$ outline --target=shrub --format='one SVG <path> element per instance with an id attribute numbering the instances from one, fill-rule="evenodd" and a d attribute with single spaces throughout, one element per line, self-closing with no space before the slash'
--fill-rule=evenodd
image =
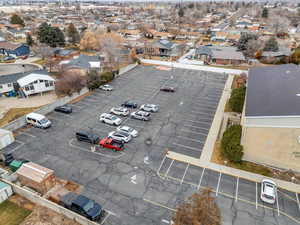
<path id="1" fill-rule="evenodd" d="M 107 82 L 112 81 L 114 79 L 114 75 L 113 72 L 104 72 L 100 74 L 100 77 L 102 81 Z"/>
<path id="2" fill-rule="evenodd" d="M 100 74 L 96 71 L 93 70 L 89 72 L 87 78 L 87 85 L 90 90 L 95 90 L 93 89 L 99 88 L 100 84 L 101 86 L 103 82 L 101 80 Z"/>
<path id="3" fill-rule="evenodd" d="M 243 153 L 243 147 L 240 143 L 241 139 L 242 129 L 241 125 L 231 125 L 224 133 L 221 142 L 221 154 L 230 161 L 237 163 L 241 162 L 242 161 Z"/>
<path id="4" fill-rule="evenodd" d="M 235 112 L 241 113 L 243 109 L 245 97 L 246 91 L 246 87 L 242 87 L 234 89 L 233 88 L 229 102 L 230 108 Z"/>

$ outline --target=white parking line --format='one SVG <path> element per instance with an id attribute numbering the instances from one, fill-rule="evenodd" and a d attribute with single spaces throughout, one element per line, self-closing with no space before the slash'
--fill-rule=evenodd
<path id="1" fill-rule="evenodd" d="M 190 114 L 203 115 L 208 115 L 213 117 L 212 113 L 201 112 L 193 110 L 190 110 L 189 112 Z"/>
<path id="2" fill-rule="evenodd" d="M 256 210 L 258 207 L 258 193 L 257 186 L 257 182 L 255 183 L 256 185 Z"/>
<path id="3" fill-rule="evenodd" d="M 158 175 L 159 174 L 159 170 L 160 171 L 163 164 L 166 158 L 166 155 L 165 155 L 157 171 Z"/>
<path id="4" fill-rule="evenodd" d="M 199 149 L 201 152 L 201 149 L 197 148 L 184 145 L 176 143 L 177 142 L 173 142 L 173 145 L 179 146 L 180 147 L 185 148 L 199 152 Z"/>
<path id="5" fill-rule="evenodd" d="M 204 144 L 204 142 L 199 140 L 200 139 L 195 139 L 182 136 L 176 136 L 177 138 L 181 138 L 186 140 L 190 140 L 191 141 L 200 143 Z"/>
<path id="6" fill-rule="evenodd" d="M 219 176 L 216 192 L 216 196 L 218 196 L 219 188 L 221 177 L 222 173 L 220 171 Z"/>
<path id="7" fill-rule="evenodd" d="M 197 126 L 194 126 L 185 124 L 182 126 L 186 127 L 190 127 L 193 128 L 206 130 L 209 131 L 209 128 L 205 128 Z"/>
<path id="8" fill-rule="evenodd" d="M 173 159 L 168 168 L 164 176 L 165 177 L 167 177 L 168 174 L 172 165 L 174 161 L 174 159 Z"/>
<path id="9" fill-rule="evenodd" d="M 199 121 L 187 120 L 183 120 L 185 121 L 193 123 L 205 124 L 209 125 L 212 123 L 210 122 L 205 122 Z"/>
<path id="10" fill-rule="evenodd" d="M 164 223 L 169 224 L 171 223 L 167 220 L 164 219 L 160 220 Z"/>
<path id="11" fill-rule="evenodd" d="M 78 149 L 82 151 L 91 153 L 99 155 L 110 158 L 115 158 L 113 159 L 119 158 L 125 154 L 124 152 L 119 152 L 122 154 L 115 156 L 114 156 L 103 154 L 99 152 L 93 152 L 89 149 L 84 148 L 77 146 L 72 143 L 75 139 L 70 139 L 69 142 L 69 146 L 73 147 L 74 148 Z"/>
<path id="12" fill-rule="evenodd" d="M 16 140 L 14 141 L 20 144 L 20 145 L 9 151 L 9 153 L 12 153 L 22 147 L 25 143 L 18 140 Z"/>
<path id="13" fill-rule="evenodd" d="M 184 173 L 182 178 L 180 184 L 182 184 L 188 169 L 190 164 L 187 164 L 187 166 Z"/>
<path id="14" fill-rule="evenodd" d="M 278 200 L 279 198 L 278 197 L 278 193 L 276 188 L 276 198 L 277 212 L 278 216 L 280 216 L 279 204 Z"/>
<path id="15" fill-rule="evenodd" d="M 20 132 L 19 134 L 21 135 L 22 134 L 26 135 L 30 137 L 37 138 L 37 137 L 33 135 L 26 132 Z"/>
<path id="16" fill-rule="evenodd" d="M 107 213 L 107 214 L 101 222 L 100 224 L 102 224 L 100 225 L 104 224 L 107 219 L 110 215 L 110 213 Z"/>
<path id="17" fill-rule="evenodd" d="M 300 207 L 299 200 L 298 193 L 294 193 L 296 194 L 296 198 L 298 206 L 299 211 L 300 211 Z"/>
<path id="18" fill-rule="evenodd" d="M 239 177 L 237 177 L 236 189 L 235 198 L 235 202 L 237 202 L 238 198 L 238 191 L 239 181 Z"/>
<path id="19" fill-rule="evenodd" d="M 181 132 L 192 133 L 193 134 L 207 136 L 208 134 L 209 133 L 197 132 L 186 130 L 181 130 Z"/>
<path id="20" fill-rule="evenodd" d="M 202 172 L 198 185 L 197 190 L 201 189 L 200 188 L 203 177 L 205 169 L 206 168 L 203 168 Z"/>

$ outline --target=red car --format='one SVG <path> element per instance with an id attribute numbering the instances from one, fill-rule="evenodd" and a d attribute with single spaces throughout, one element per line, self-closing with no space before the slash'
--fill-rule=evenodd
<path id="1" fill-rule="evenodd" d="M 100 140 L 99 145 L 103 147 L 104 148 L 112 149 L 116 151 L 122 151 L 124 148 L 124 144 L 115 140 L 114 140 L 111 138 L 105 138 Z"/>
<path id="2" fill-rule="evenodd" d="M 168 92 L 175 92 L 175 88 L 173 87 L 163 87 L 159 90 L 161 91 Z"/>

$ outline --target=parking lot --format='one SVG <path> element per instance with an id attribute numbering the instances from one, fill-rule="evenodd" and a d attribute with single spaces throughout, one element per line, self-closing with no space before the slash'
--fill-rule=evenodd
<path id="1" fill-rule="evenodd" d="M 217 196 L 217 200 L 220 206 L 225 224 L 240 224 L 239 219 L 247 224 L 298 224 L 293 218 L 299 218 L 298 198 L 295 193 L 279 190 L 278 194 L 279 198 L 278 205 L 262 207 L 263 204 L 258 197 L 259 184 L 240 179 L 206 169 L 195 167 L 165 158 L 166 151 L 170 150 L 190 156 L 199 158 L 227 78 L 227 75 L 192 70 L 174 69 L 159 69 L 153 66 L 141 66 L 115 79 L 111 84 L 115 90 L 111 92 L 97 90 L 91 95 L 72 105 L 73 113 L 69 115 L 55 112 L 46 115 L 52 122 L 52 127 L 46 130 L 30 127 L 22 131 L 17 137 L 17 141 L 4 150 L 11 152 L 17 157 L 25 158 L 54 170 L 57 176 L 77 182 L 84 186 L 83 194 L 99 202 L 110 213 L 100 224 L 140 224 L 169 224 L 177 204 L 202 187 L 211 187 Z M 122 125 L 127 125 L 139 130 L 139 136 L 126 145 L 124 151 L 116 152 L 83 142 L 78 142 L 75 137 L 75 132 L 81 130 L 90 131 L 104 137 L 116 127 L 99 122 L 99 115 L 110 110 L 114 106 L 118 106 L 126 100 L 133 100 L 140 104 L 147 103 L 158 104 L 160 108 L 158 113 L 152 113 L 151 121 L 141 121 L 126 117 L 122 117 Z M 166 85 L 175 87 L 177 92 L 173 93 L 160 92 L 160 88 Z M 151 144 L 145 141 L 151 139 Z"/>

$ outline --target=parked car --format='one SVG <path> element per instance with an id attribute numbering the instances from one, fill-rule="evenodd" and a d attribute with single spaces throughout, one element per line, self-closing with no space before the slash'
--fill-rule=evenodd
<path id="1" fill-rule="evenodd" d="M 160 91 L 169 92 L 175 92 L 175 88 L 174 87 L 164 86 L 166 87 L 162 87 L 160 90 Z"/>
<path id="2" fill-rule="evenodd" d="M 12 56 L 7 56 L 3 58 L 3 61 L 7 61 L 14 60 L 16 58 Z"/>
<path id="3" fill-rule="evenodd" d="M 136 119 L 146 121 L 150 120 L 150 118 L 151 114 L 148 112 L 144 112 L 146 111 L 138 110 L 140 111 L 136 111 L 132 113 L 131 112 L 131 117 Z"/>
<path id="4" fill-rule="evenodd" d="M 119 125 L 121 124 L 122 120 L 118 117 L 114 115 L 108 113 L 105 113 L 101 114 L 99 119 L 101 122 L 109 124 L 118 126 Z"/>
<path id="5" fill-rule="evenodd" d="M 112 113 L 116 115 L 126 116 L 129 115 L 130 112 L 127 108 L 123 107 L 114 107 L 109 111 Z"/>
<path id="6" fill-rule="evenodd" d="M 153 104 L 145 104 L 141 105 L 140 109 L 147 112 L 157 112 L 159 108 L 157 105 Z"/>
<path id="7" fill-rule="evenodd" d="M 111 138 L 105 138 L 101 140 L 100 139 L 99 145 L 103 147 L 104 148 L 112 149 L 113 150 L 118 151 L 122 151 L 124 148 L 124 144 L 122 142 L 114 140 Z"/>
<path id="8" fill-rule="evenodd" d="M 13 153 L 5 153 L 0 151 L 0 161 L 3 162 L 4 166 L 8 166 L 11 162 L 15 160 L 15 159 L 12 154 Z"/>
<path id="9" fill-rule="evenodd" d="M 40 128 L 46 129 L 47 128 L 51 127 L 51 123 L 45 116 L 41 114 L 35 113 L 32 112 L 32 113 L 27 114 L 25 118 L 27 124 L 30 124 L 35 127 Z"/>
<path id="10" fill-rule="evenodd" d="M 117 126 L 117 131 L 121 131 L 129 133 L 132 137 L 137 137 L 138 135 L 138 131 L 130 127 L 126 126 L 119 126 L 118 128 Z"/>
<path id="11" fill-rule="evenodd" d="M 133 108 L 137 108 L 138 106 L 139 105 L 135 102 L 129 100 L 127 101 L 126 101 L 122 104 L 121 105 L 122 107 Z"/>
<path id="12" fill-rule="evenodd" d="M 276 200 L 276 190 L 277 188 L 275 182 L 274 182 L 271 180 L 267 179 L 263 179 L 261 185 L 261 200 L 265 202 L 270 204 L 274 204 Z"/>
<path id="13" fill-rule="evenodd" d="M 87 142 L 93 144 L 98 144 L 100 139 L 101 138 L 97 135 L 86 131 L 78 131 L 80 132 L 76 132 L 76 138 L 78 141 L 82 141 Z"/>
<path id="14" fill-rule="evenodd" d="M 110 85 L 106 84 L 107 85 L 101 85 L 99 88 L 102 90 L 108 91 L 112 91 L 113 89 L 114 88 Z"/>
<path id="15" fill-rule="evenodd" d="M 54 111 L 59 112 L 65 113 L 68 114 L 72 113 L 72 107 L 68 105 L 62 105 L 64 106 L 59 106 L 54 109 Z"/>
<path id="16" fill-rule="evenodd" d="M 78 194 L 72 192 L 68 192 L 68 193 L 62 196 L 59 203 L 66 208 L 79 214 L 93 221 L 98 221 L 104 216 L 105 212 L 101 205 L 94 201 L 82 195 L 78 195 Z"/>
<path id="17" fill-rule="evenodd" d="M 108 134 L 108 138 L 112 138 L 114 140 L 120 141 L 128 143 L 132 138 L 132 137 L 129 133 L 122 131 L 113 131 Z"/>

